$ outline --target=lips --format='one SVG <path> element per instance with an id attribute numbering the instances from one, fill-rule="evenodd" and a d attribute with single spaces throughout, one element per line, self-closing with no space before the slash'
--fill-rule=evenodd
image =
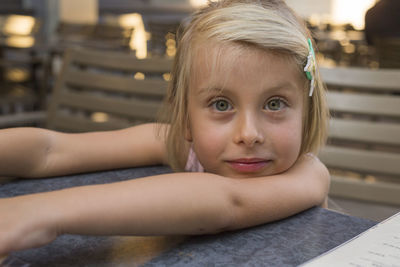
<path id="1" fill-rule="evenodd" d="M 269 164 L 272 161 L 268 160 L 259 158 L 240 158 L 242 159 L 238 159 L 227 161 L 230 166 L 235 170 L 239 172 L 248 173 L 257 172 L 259 171 Z"/>

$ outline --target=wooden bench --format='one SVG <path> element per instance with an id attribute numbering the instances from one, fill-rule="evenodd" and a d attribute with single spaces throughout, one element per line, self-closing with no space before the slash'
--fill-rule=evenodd
<path id="1" fill-rule="evenodd" d="M 141 123 L 155 120 L 167 87 L 169 76 L 169 72 L 172 66 L 172 60 L 164 58 L 138 59 L 131 54 L 117 52 L 99 51 L 79 49 L 75 49 L 66 51 L 63 66 L 60 74 L 57 78 L 55 86 L 45 118 L 45 127 L 68 132 L 76 132 L 118 129 Z M 23 126 L 9 121 L 5 122 L 0 117 L 0 127 Z M 39 120 L 44 117 L 37 114 L 33 117 Z M 25 126 L 27 121 L 23 121 Z"/>
<path id="2" fill-rule="evenodd" d="M 69 48 L 78 47 L 111 50 L 126 51 L 130 50 L 130 43 L 134 29 L 131 27 L 122 27 L 117 25 L 101 24 L 80 24 L 61 22 L 57 28 L 55 36 L 56 37 L 53 41 L 52 49 L 60 53 Z"/>
<path id="3" fill-rule="evenodd" d="M 390 37 L 392 38 L 386 37 L 387 38 L 382 37 L 380 38 L 376 38 L 374 41 L 376 47 L 376 51 L 379 63 L 380 68 L 400 68 L 400 38 L 398 37 Z"/>
<path id="4" fill-rule="evenodd" d="M 328 103 L 332 117 L 330 121 L 330 131 L 327 145 L 321 152 L 319 157 L 327 165 L 331 172 L 332 180 L 330 195 L 334 196 L 396 205 L 400 205 L 400 70 L 389 69 L 383 70 L 378 70 L 355 68 L 321 68 L 321 74 L 328 88 Z"/>

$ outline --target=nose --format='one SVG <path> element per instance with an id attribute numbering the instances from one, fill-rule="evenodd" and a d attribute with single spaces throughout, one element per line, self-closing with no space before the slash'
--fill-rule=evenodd
<path id="1" fill-rule="evenodd" d="M 252 113 L 248 112 L 239 117 L 236 122 L 236 130 L 234 136 L 234 142 L 237 144 L 242 144 L 252 148 L 256 144 L 260 144 L 264 143 L 264 134 L 263 134 L 261 122 L 257 119 L 257 115 Z"/>

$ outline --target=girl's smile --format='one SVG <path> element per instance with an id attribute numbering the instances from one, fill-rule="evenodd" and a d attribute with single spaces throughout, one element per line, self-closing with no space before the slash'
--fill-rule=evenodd
<path id="1" fill-rule="evenodd" d="M 280 173 L 291 167 L 298 157 L 301 145 L 302 136 L 303 92 L 303 78 L 296 68 L 296 64 L 286 56 L 243 45 L 235 44 L 213 45 L 197 45 L 197 53 L 194 60 L 191 85 L 188 98 L 189 124 L 186 136 L 187 140 L 192 142 L 193 149 L 206 171 L 229 177 L 254 177 L 271 175 Z"/>
<path id="2" fill-rule="evenodd" d="M 240 173 L 255 173 L 259 172 L 268 165 L 272 161 L 268 160 L 259 158 L 241 158 L 239 159 L 238 159 L 227 161 L 228 164 L 230 164 L 232 169 Z"/>

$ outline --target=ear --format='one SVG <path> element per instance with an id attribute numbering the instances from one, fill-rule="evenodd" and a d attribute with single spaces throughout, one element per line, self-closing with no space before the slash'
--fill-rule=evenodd
<path id="1" fill-rule="evenodd" d="M 192 137 L 190 123 L 188 122 L 187 121 L 184 135 L 184 139 L 185 137 L 186 141 L 191 142 L 193 141 L 193 138 Z"/>

